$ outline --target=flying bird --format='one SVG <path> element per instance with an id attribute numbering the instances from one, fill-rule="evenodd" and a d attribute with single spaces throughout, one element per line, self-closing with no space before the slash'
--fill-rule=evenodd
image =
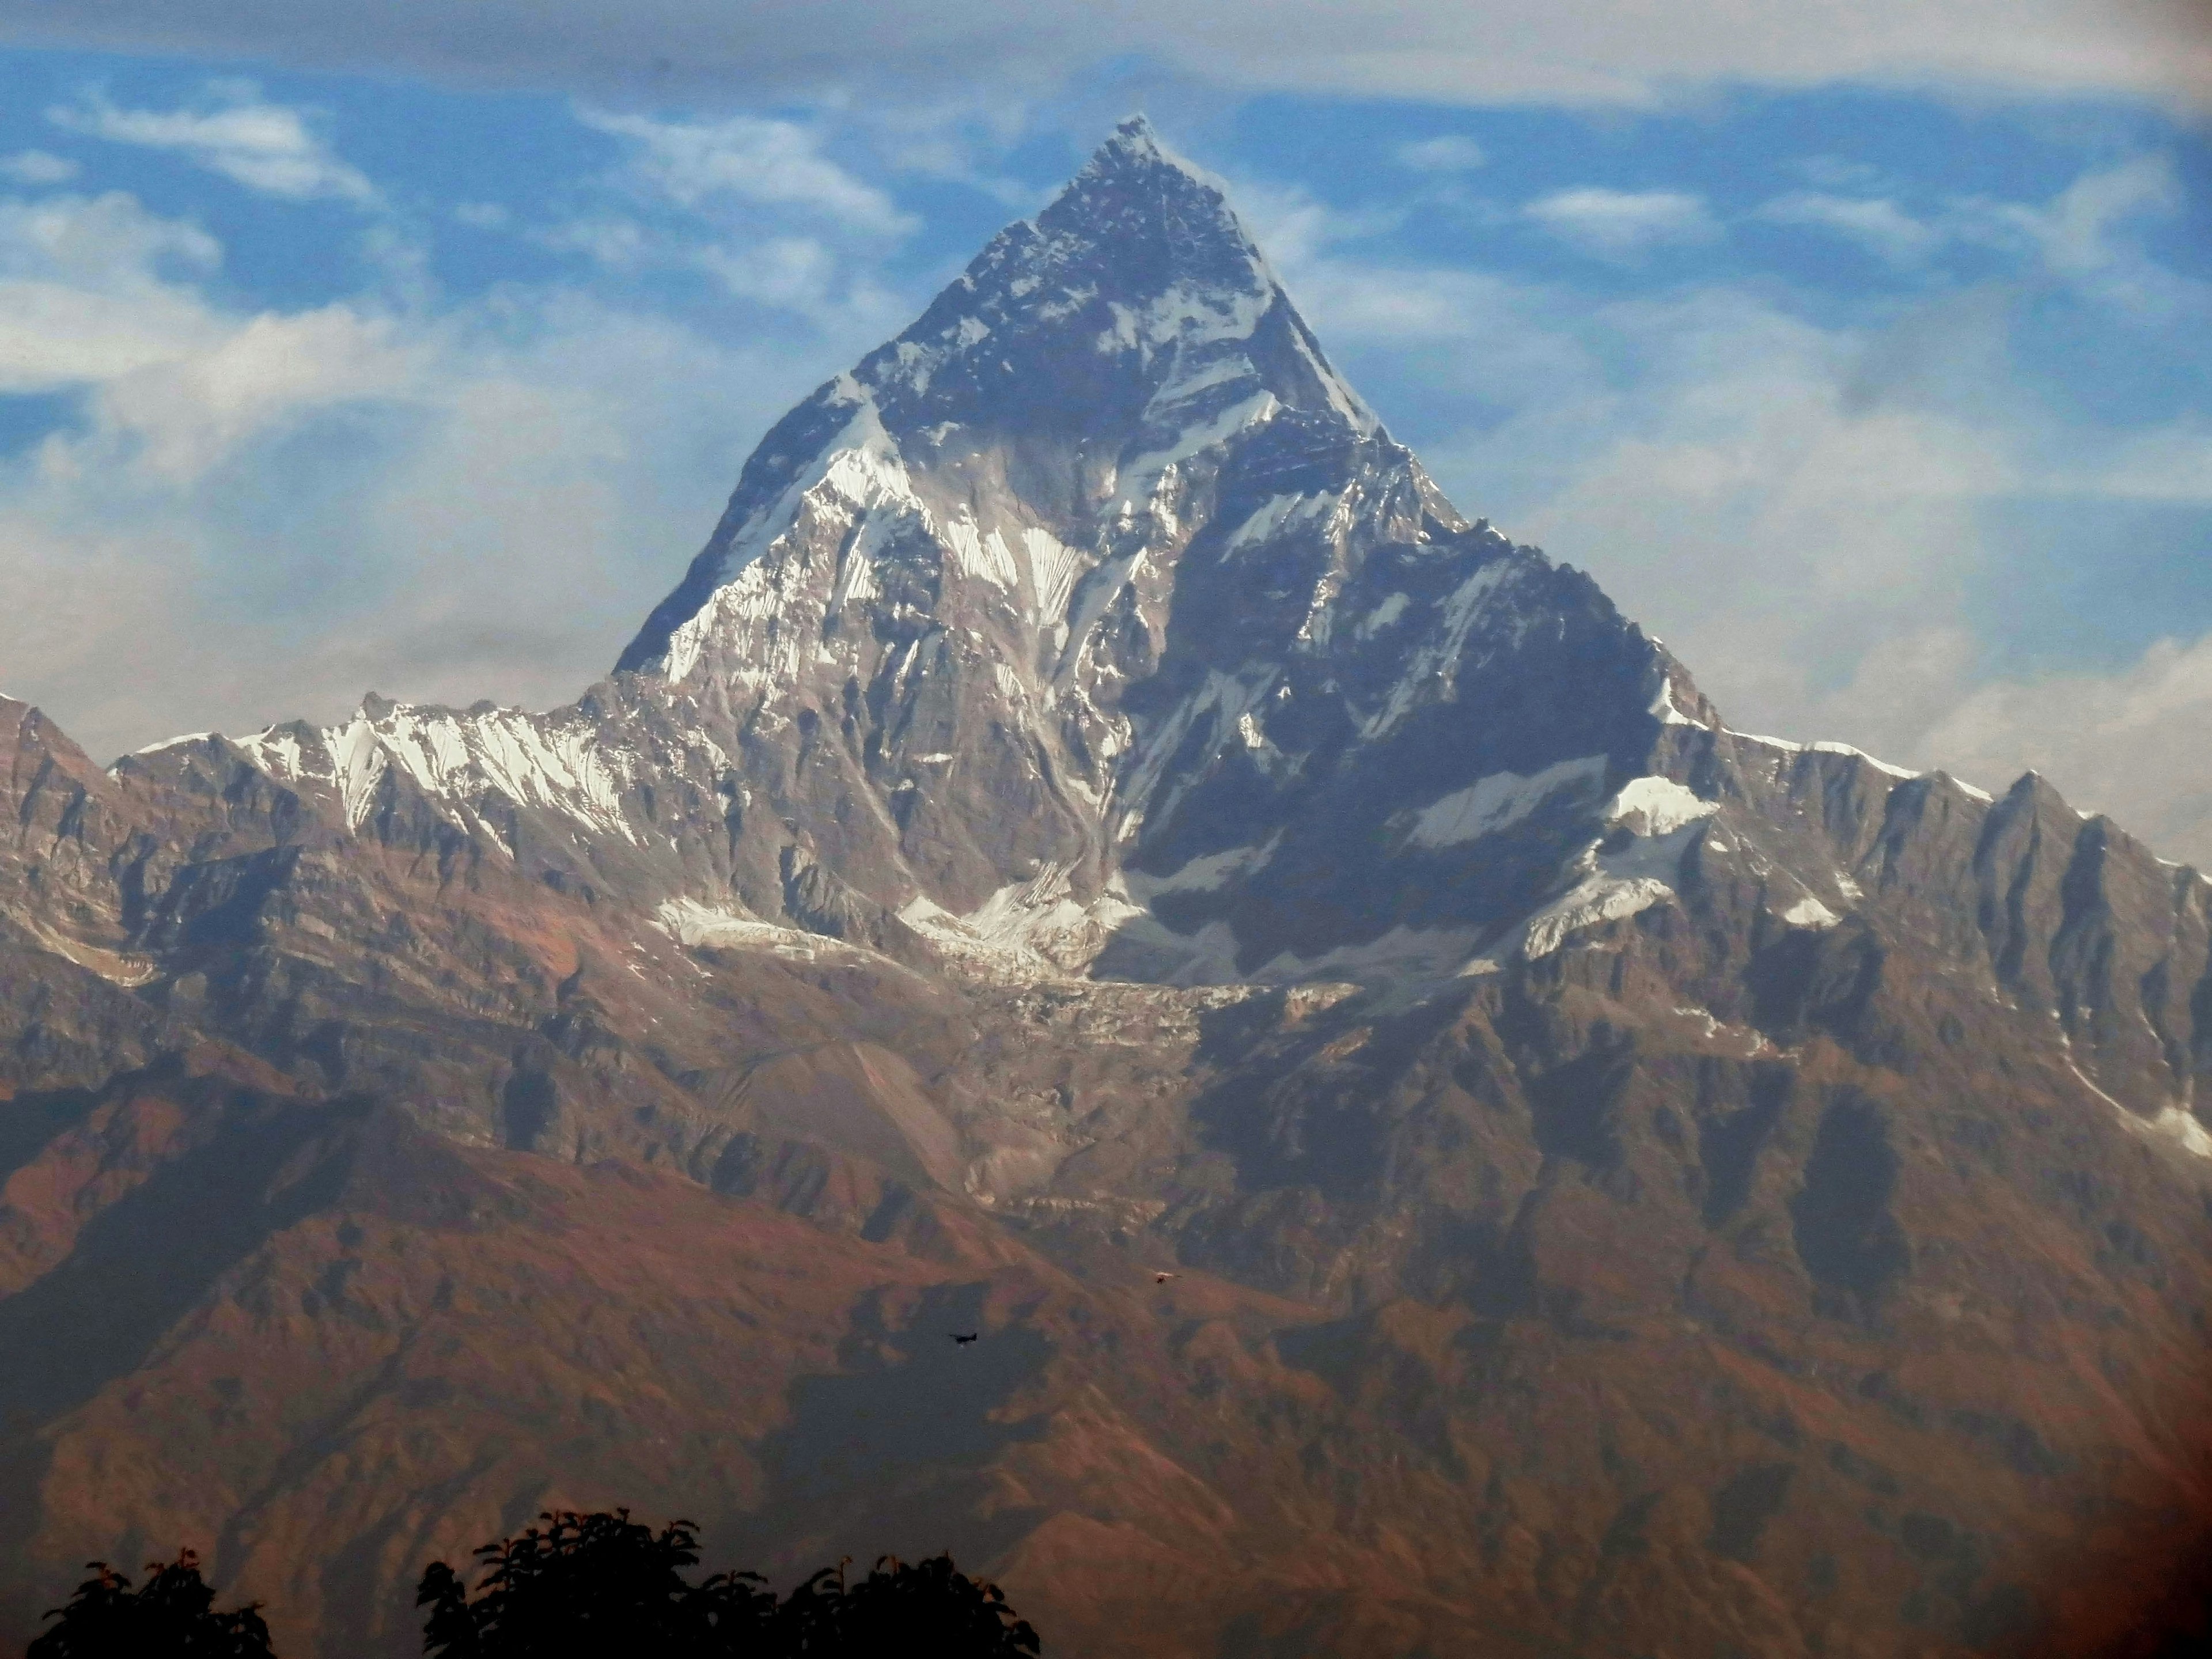
<path id="1" fill-rule="evenodd" d="M 968 1334 L 951 1333 L 951 1340 L 957 1346 L 964 1346 L 975 1343 L 981 1333 L 972 1332 Z"/>
<path id="2" fill-rule="evenodd" d="M 1155 1271 L 1155 1284 L 1164 1284 L 1180 1276 L 1176 1273 L 1165 1271 Z"/>

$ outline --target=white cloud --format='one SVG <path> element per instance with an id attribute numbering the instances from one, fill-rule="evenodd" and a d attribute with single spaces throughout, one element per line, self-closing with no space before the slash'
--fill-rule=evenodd
<path id="1" fill-rule="evenodd" d="M 183 727 L 248 731 L 295 715 L 336 719 L 370 687 L 399 696 L 557 705 L 604 674 L 653 598 L 672 582 L 704 536 L 751 437 L 819 379 L 823 360 L 848 360 L 873 337 L 790 327 L 727 343 L 562 291 L 505 289 L 477 303 L 442 309 L 366 295 L 304 310 L 235 310 L 205 282 L 222 252 L 206 234 L 112 195 L 0 204 L 0 388 L 76 392 L 82 416 L 0 465 L 0 587 L 39 601 L 0 612 L 0 651 L 14 692 L 35 698 L 96 755 L 122 752 Z"/>
<path id="2" fill-rule="evenodd" d="M 1919 264 L 1948 244 L 1973 242 L 2033 261 L 2045 276 L 2103 303 L 2149 314 L 2212 306 L 2212 293 L 2148 254 L 2141 234 L 2143 227 L 2175 217 L 2187 204 L 2172 159 L 2154 152 L 2086 173 L 2047 201 L 2037 203 L 1954 197 L 1917 218 L 1887 197 L 1801 191 L 1762 204 L 1753 215 L 1764 222 L 1814 228 L 1858 242 L 1897 266 Z M 1876 182 L 1868 169 L 1816 167 L 1826 177 L 1855 176 L 1863 185 Z"/>
<path id="3" fill-rule="evenodd" d="M 1796 329 L 1739 296 L 1740 319 L 1655 314 L 1650 325 L 1706 336 L 1698 358 L 1741 355 L 1741 373 L 1693 372 L 1638 391 L 1655 406 L 1609 422 L 1610 435 L 1510 526 L 1593 572 L 1626 611 L 1665 637 L 1739 728 L 1848 740 L 1899 763 L 1944 769 L 1996 790 L 2032 766 L 2047 774 L 2078 807 L 2107 811 L 2164 854 L 2212 864 L 2212 750 L 2186 738 L 2212 720 L 2212 639 L 2157 644 L 2118 671 L 1990 678 L 1970 590 L 2003 559 L 1983 508 L 2035 495 L 2049 476 L 2033 425 L 1948 416 L 1907 401 L 1863 404 L 1850 392 L 1853 342 Z M 2199 470 L 2193 499 L 2212 497 Z M 2141 473 L 2111 493 L 2146 488 Z M 2191 475 L 2167 475 L 2178 495 Z"/>
<path id="4" fill-rule="evenodd" d="M 0 389 L 14 392 L 82 392 L 88 400 L 90 435 L 45 449 L 45 465 L 75 474 L 90 466 L 125 466 L 136 476 L 185 483 L 204 473 L 239 444 L 307 409 L 394 391 L 409 379 L 406 355 L 390 345 L 387 325 L 343 305 L 286 316 L 224 317 L 179 275 L 213 270 L 222 251 L 203 230 L 149 214 L 133 198 L 113 192 L 99 198 L 51 197 L 33 204 L 0 203 Z"/>
<path id="5" fill-rule="evenodd" d="M 2108 447 L 2083 473 L 2059 480 L 2061 487 L 2124 501 L 2212 503 L 2212 422 L 2201 416 L 2173 422 L 2145 432 L 2130 434 L 2123 441 Z"/>
<path id="6" fill-rule="evenodd" d="M 1444 135 L 1401 145 L 1395 154 L 1400 164 L 1415 171 L 1447 173 L 1471 171 L 1484 166 L 1486 158 L 1482 149 L 1474 140 L 1459 135 Z"/>
<path id="7" fill-rule="evenodd" d="M 98 432 L 131 440 L 135 469 L 179 484 L 199 479 L 246 442 L 282 422 L 297 422 L 325 408 L 413 392 L 421 368 L 416 350 L 395 339 L 392 322 L 340 304 L 295 314 L 263 313 L 227 329 L 199 349 L 117 378 L 100 389 L 93 403 Z"/>
<path id="8" fill-rule="evenodd" d="M 58 185 L 74 179 L 81 170 L 76 161 L 38 149 L 28 149 L 0 157 L 0 176 L 15 184 L 33 186 Z"/>
<path id="9" fill-rule="evenodd" d="M 1850 198 L 1820 192 L 1797 192 L 1763 204 L 1755 216 L 1770 222 L 1815 228 L 1857 243 L 1893 264 L 1908 267 L 1926 258 L 1945 239 L 1941 232 L 1904 212 L 1893 201 L 1875 198 Z"/>
<path id="10" fill-rule="evenodd" d="M 10 25 L 17 39 L 137 51 L 198 52 L 214 58 L 398 69 L 448 78 L 701 100 L 847 89 L 922 102 L 956 88 L 1007 98 L 1121 58 L 1242 86 L 1376 94 L 1459 104 L 1551 101 L 1648 103 L 1684 88 L 1728 82 L 1793 86 L 1853 80 L 2038 92 L 2120 93 L 2196 105 L 2212 103 L 2212 43 L 2189 0 L 1888 0 L 1809 6 L 1790 0 L 1601 0 L 1566 7 L 1550 0 L 1277 0 L 1261 19 L 1245 0 L 1130 0 L 1107 9 L 1066 0 L 973 0 L 930 6 L 860 0 L 828 12 L 812 0 L 387 0 L 381 5 L 307 0 L 276 8 L 252 0 L 45 0 Z"/>
<path id="11" fill-rule="evenodd" d="M 220 243 L 196 226 L 150 214 L 131 196 L 117 191 L 93 198 L 74 195 L 44 198 L 35 201 L 0 201 L 0 276 L 19 279 L 61 279 L 100 291 L 128 290 L 153 279 L 161 268 L 174 266 L 202 272 L 216 269 L 222 261 Z"/>
<path id="12" fill-rule="evenodd" d="M 1626 613 L 1666 639 L 1738 728 L 1846 740 L 1905 765 L 1941 767 L 1991 788 L 2037 765 L 2082 806 L 2108 811 L 2166 854 L 2212 863 L 2212 749 L 2195 739 L 2212 720 L 2212 638 L 2159 644 L 2113 672 L 1993 676 L 1984 623 L 1989 590 L 2017 554 L 2003 526 L 2054 490 L 2078 501 L 2212 504 L 2212 428 L 2198 417 L 2118 430 L 2073 424 L 2021 382 L 2005 349 L 2007 287 L 1944 294 L 1880 326 L 1818 326 L 1769 294 L 1719 284 L 1672 291 L 1666 297 L 1593 306 L 1577 291 L 1463 270 L 1381 268 L 1323 244 L 1286 263 L 1286 276 L 1323 341 L 1388 417 L 1404 405 L 1427 411 L 1428 432 L 1392 419 L 1462 507 L 1592 573 Z"/>
<path id="13" fill-rule="evenodd" d="M 197 110 L 151 111 L 120 109 L 99 94 L 88 95 L 81 105 L 57 106 L 46 113 L 55 125 L 111 142 L 173 152 L 255 192 L 289 200 L 339 199 L 368 207 L 378 200 L 376 190 L 363 174 L 336 156 L 309 128 L 301 110 L 264 101 L 249 84 L 221 83 L 210 87 L 210 106 Z"/>
<path id="14" fill-rule="evenodd" d="M 2161 155 L 2145 155 L 2081 177 L 2041 210 L 2014 207 L 2006 216 L 2035 240 L 2055 270 L 2089 276 L 2110 269 L 2118 257 L 2112 237 L 2116 226 L 2147 214 L 2168 215 L 2180 204 L 2180 189 L 2171 162 Z"/>
<path id="15" fill-rule="evenodd" d="M 1628 192 L 1601 187 L 1583 187 L 1558 191 L 1529 203 L 1523 211 L 1555 234 L 1586 250 L 1607 258 L 1633 257 L 1656 246 L 1708 241 L 1721 233 L 1699 196 L 1672 191 Z"/>
<path id="16" fill-rule="evenodd" d="M 0 201 L 0 391 L 16 393 L 55 392 L 88 384 L 105 384 L 167 362 L 207 343 L 215 334 L 204 306 L 163 278 L 165 270 L 210 270 L 220 263 L 220 246 L 197 228 L 150 216 L 129 195 L 112 193 L 95 198 L 49 197 L 34 202 Z"/>
<path id="17" fill-rule="evenodd" d="M 588 110 L 580 112 L 587 125 L 631 142 L 637 148 L 634 165 L 640 179 L 681 207 L 698 208 L 720 198 L 815 213 L 852 228 L 883 235 L 903 235 L 915 222 L 899 211 L 883 191 L 857 178 L 821 152 L 819 136 L 792 122 L 744 116 L 709 122 L 667 122 L 643 116 Z"/>
<path id="18" fill-rule="evenodd" d="M 734 295 L 800 310 L 817 309 L 827 295 L 837 266 L 834 255 L 817 240 L 787 235 L 739 247 L 713 247 L 699 250 L 698 260 Z"/>
<path id="19" fill-rule="evenodd" d="M 859 325 L 896 327 L 896 307 L 887 295 L 854 269 L 854 263 L 817 237 L 768 232 L 757 236 L 729 235 L 692 224 L 675 232 L 623 215 L 599 215 L 562 222 L 536 234 L 546 246 L 581 255 L 609 271 L 632 276 L 651 271 L 692 271 L 705 275 L 730 296 L 797 314 L 836 333 Z"/>
<path id="20" fill-rule="evenodd" d="M 1924 733 L 1923 745 L 1987 776 L 2006 778 L 2032 767 L 2057 782 L 2077 809 L 2106 812 L 2155 849 L 2212 868 L 2212 770 L 2201 756 L 2202 744 L 2177 743 L 2177 735 L 2212 730 L 2212 635 L 2189 641 L 2166 639 L 2153 643 L 2136 661 L 2112 674 L 2055 673 L 2028 679 L 2002 679 L 1972 687 Z"/>
<path id="21" fill-rule="evenodd" d="M 2107 303 L 2152 313 L 2206 303 L 2205 291 L 2148 257 L 2133 230 L 2143 222 L 2170 217 L 2183 206 L 2184 197 L 2172 161 L 2162 155 L 2143 155 L 2082 176 L 2051 201 L 2040 205 L 1978 201 L 1958 204 L 1960 234 L 2033 248 L 2053 276 Z"/>
<path id="22" fill-rule="evenodd" d="M 554 249 L 580 254 L 608 270 L 620 271 L 642 270 L 657 262 L 665 262 L 665 243 L 635 218 L 618 215 L 596 214 L 568 219 L 536 233 L 539 240 Z"/>
<path id="23" fill-rule="evenodd" d="M 795 313 L 834 333 L 861 320 L 888 326 L 893 320 L 884 295 L 867 275 L 886 245 L 918 227 L 884 191 L 858 178 L 823 153 L 821 134 L 791 121 L 747 117 L 713 121 L 671 121 L 586 109 L 577 112 L 586 125 L 623 140 L 628 152 L 622 165 L 598 180 L 597 193 L 567 217 L 526 232 L 545 246 L 581 255 L 608 271 L 633 278 L 650 273 L 702 275 L 731 298 Z"/>

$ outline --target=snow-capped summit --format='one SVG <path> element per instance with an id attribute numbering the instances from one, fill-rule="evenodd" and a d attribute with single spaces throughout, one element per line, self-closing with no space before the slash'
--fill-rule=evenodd
<path id="1" fill-rule="evenodd" d="M 762 442 L 709 544 L 620 660 L 735 752 L 763 757 L 797 739 L 807 752 L 764 786 L 792 836 L 875 902 L 926 927 L 987 909 L 1027 941 L 1073 928 L 1062 964 L 1118 947 L 1133 971 L 1231 976 L 1282 954 L 1322 953 L 1395 925 L 1372 906 L 1256 945 L 1226 920 L 1200 939 L 1165 927 L 1138 894 L 1137 866 L 1226 854 L 1217 835 L 1232 822 L 1253 831 L 1226 891 L 1267 884 L 1262 866 L 1300 856 L 1279 820 L 1291 795 L 1348 788 L 1382 799 L 1356 773 L 1397 741 L 1427 745 L 1425 709 L 1456 696 L 1457 659 L 1550 568 L 1462 519 L 1333 368 L 1217 181 L 1172 155 L 1141 120 L 1123 125 L 1043 213 L 1005 229 L 908 330 L 808 398 Z M 1644 726 L 1654 658 L 1639 639 L 1630 647 L 1628 710 Z M 1396 768 L 1409 788 L 1440 763 L 1425 753 Z M 1452 744 L 1449 787 L 1484 745 Z M 1438 960 L 1474 939 L 1479 926 L 1436 947 Z"/>
<path id="2" fill-rule="evenodd" d="M 964 473 L 986 452 L 1005 452 L 1023 472 L 1066 473 L 1079 457 L 1070 507 L 1139 506 L 1168 465 L 1285 410 L 1369 437 L 1378 430 L 1372 413 L 1330 365 L 1217 181 L 1168 150 L 1142 117 L 1124 123 L 1047 210 L 1003 230 L 908 330 L 817 391 L 777 425 L 748 463 L 720 526 L 680 586 L 653 614 L 619 662 L 625 670 L 668 660 L 672 635 L 789 524 L 799 497 L 838 467 L 869 475 L 857 488 L 898 492 L 919 472 L 939 479 L 922 498 L 956 514 L 971 487 Z"/>
<path id="3" fill-rule="evenodd" d="M 854 378 L 878 398 L 894 430 L 914 433 L 943 420 L 976 421 L 1006 430 L 1041 420 L 1096 437 L 1099 423 L 1139 416 L 1152 437 L 1170 445 L 1231 410 L 1253 409 L 1264 398 L 1293 409 L 1331 411 L 1367 433 L 1375 419 L 1331 368 L 1226 198 L 1225 185 L 1168 151 L 1140 117 L 1124 124 L 1042 215 L 1005 229 L 905 333 L 865 360 Z"/>

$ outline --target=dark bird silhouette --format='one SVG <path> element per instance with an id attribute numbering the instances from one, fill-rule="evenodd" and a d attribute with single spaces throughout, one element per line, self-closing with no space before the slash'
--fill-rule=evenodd
<path id="1" fill-rule="evenodd" d="M 975 1343 L 978 1340 L 980 1333 L 972 1332 L 965 1334 L 956 1333 L 950 1334 L 951 1340 L 957 1346 L 964 1346 Z"/>

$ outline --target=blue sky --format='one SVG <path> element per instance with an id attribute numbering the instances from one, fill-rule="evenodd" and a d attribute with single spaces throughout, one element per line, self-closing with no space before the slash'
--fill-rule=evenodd
<path id="1" fill-rule="evenodd" d="M 1585 28 L 1503 49 L 1460 37 L 1451 12 L 1386 7 L 1364 21 L 1370 50 L 1268 56 L 1212 27 L 1239 14 L 1192 0 L 1187 40 L 1015 33 L 988 87 L 957 31 L 881 50 L 885 15 L 854 7 L 850 74 L 830 49 L 704 56 L 685 0 L 621 14 L 550 3 L 575 35 L 368 32 L 312 3 L 285 10 L 284 35 L 223 4 L 197 35 L 49 1 L 1 20 L 0 464 L 0 688 L 40 702 L 101 757 L 179 732 L 337 716 L 362 694 L 553 705 L 596 678 L 706 535 L 750 444 L 786 405 L 902 324 L 1005 221 L 1035 210 L 1119 116 L 1144 106 L 1178 147 L 1223 175 L 1334 357 L 1465 509 L 1596 574 L 1626 611 L 1669 641 L 1740 728 L 1841 739 L 1998 787 L 2031 764 L 2177 857 L 2212 860 L 2212 164 L 2202 54 L 2051 0 L 1996 29 L 1967 1 L 1911 7 L 1886 34 L 1831 38 L 1735 0 L 1732 35 Z"/>

